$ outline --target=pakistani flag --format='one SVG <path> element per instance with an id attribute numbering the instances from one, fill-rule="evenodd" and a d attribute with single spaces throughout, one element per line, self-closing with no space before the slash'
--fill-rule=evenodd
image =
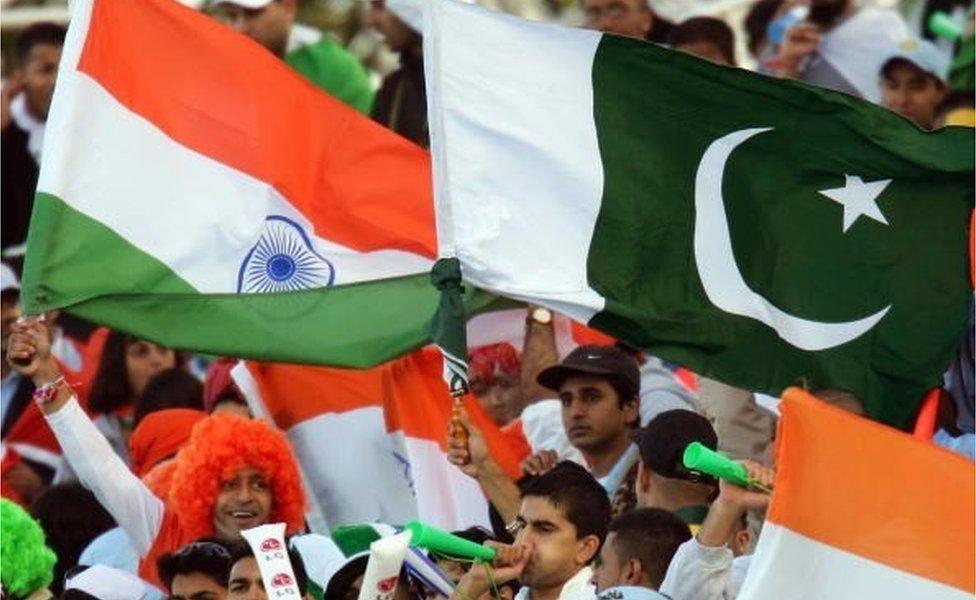
<path id="1" fill-rule="evenodd" d="M 310 85 L 264 48 L 203 14 L 169 0 L 78 0 L 72 3 L 72 16 L 52 105 L 28 242 L 23 294 L 25 311 L 33 313 L 56 308 L 174 347 L 258 359 L 365 367 L 396 357 L 429 342 L 441 295 L 430 283 L 437 247 L 428 153 Z M 470 288 L 464 295 L 455 284 L 453 300 L 469 309 L 488 296 Z"/>
<path id="2" fill-rule="evenodd" d="M 972 294 L 967 274 L 967 226 L 973 206 L 973 131 L 953 128 L 927 134 L 893 113 L 845 95 L 723 67 L 641 41 L 522 20 L 451 0 L 429 3 L 424 41 L 441 254 L 459 258 L 465 279 L 484 289 L 547 306 L 693 370 L 743 388 L 777 394 L 792 383 L 854 391 L 871 414 L 894 424 L 903 424 L 926 389 L 937 384 L 965 330 Z"/>

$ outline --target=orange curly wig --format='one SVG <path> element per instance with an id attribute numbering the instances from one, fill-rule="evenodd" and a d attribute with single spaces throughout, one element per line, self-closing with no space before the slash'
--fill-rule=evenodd
<path id="1" fill-rule="evenodd" d="M 297 463 L 290 446 L 284 435 L 260 421 L 248 419 L 234 414 L 220 413 L 210 416 L 195 425 L 187 445 L 177 455 L 169 496 L 172 507 L 178 516 L 181 526 L 191 539 L 214 534 L 213 511 L 222 483 L 232 478 L 239 469 L 246 467 L 258 469 L 267 477 L 273 500 L 270 522 L 285 522 L 288 534 L 301 531 L 304 525 L 305 499 Z"/>
<path id="2" fill-rule="evenodd" d="M 143 483 L 149 488 L 151 492 L 164 501 L 168 499 L 174 473 L 176 469 L 177 463 L 176 458 L 165 460 L 150 469 L 142 478 Z"/>

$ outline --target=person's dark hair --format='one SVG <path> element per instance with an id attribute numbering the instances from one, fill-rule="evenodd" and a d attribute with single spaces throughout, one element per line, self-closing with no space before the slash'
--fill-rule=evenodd
<path id="1" fill-rule="evenodd" d="M 305 566 L 302 558 L 298 551 L 289 545 L 286 539 L 286 546 L 288 546 L 288 557 L 294 572 L 297 586 L 302 597 L 307 593 L 309 580 Z M 228 571 L 228 585 L 229 583 L 229 574 L 235 564 L 242 559 L 255 556 L 253 551 L 249 545 L 243 540 L 236 540 L 228 545 L 228 549 L 231 557 L 230 564 Z"/>
<path id="2" fill-rule="evenodd" d="M 134 392 L 129 383 L 126 365 L 126 351 L 130 345 L 141 340 L 117 331 L 112 331 L 107 337 L 99 359 L 98 368 L 89 393 L 89 409 L 94 414 L 110 413 L 134 401 L 132 397 Z M 180 352 L 176 352 L 176 362 L 177 368 L 184 363 L 183 356 Z"/>
<path id="3" fill-rule="evenodd" d="M 495 539 L 489 531 L 482 527 L 478 526 L 473 526 L 463 530 L 453 531 L 452 534 L 463 539 L 482 545 L 487 541 L 495 541 Z"/>
<path id="4" fill-rule="evenodd" d="M 17 288 L 9 288 L 0 292 L 0 300 L 5 304 L 15 304 L 19 302 L 20 294 L 20 290 Z"/>
<path id="5" fill-rule="evenodd" d="M 27 59 L 32 49 L 38 45 L 46 45 L 63 46 L 66 34 L 66 29 L 64 26 L 50 22 L 40 22 L 31 25 L 20 32 L 16 40 L 16 55 L 18 62 L 22 65 Z"/>
<path id="6" fill-rule="evenodd" d="M 636 403 L 639 409 L 640 398 L 638 394 L 634 394 L 630 384 L 618 377 L 607 376 L 608 382 L 614 390 L 618 398 L 618 405 L 620 409 L 624 408 L 626 404 L 632 402 Z M 640 423 L 639 415 L 634 423 L 630 424 L 634 427 L 638 427 Z"/>
<path id="7" fill-rule="evenodd" d="M 949 92 L 936 109 L 936 116 L 942 116 L 954 110 L 965 108 L 972 108 L 976 107 L 976 93 L 972 90 L 954 90 Z"/>
<path id="8" fill-rule="evenodd" d="M 670 32 L 668 39 L 668 45 L 675 47 L 691 43 L 706 42 L 713 44 L 717 47 L 730 65 L 736 65 L 734 48 L 735 44 L 733 31 L 724 21 L 711 17 L 693 17 L 679 24 Z"/>
<path id="9" fill-rule="evenodd" d="M 64 574 L 70 568 L 76 565 L 82 552 L 92 540 L 116 525 L 113 519 L 91 492 L 78 482 L 71 482 L 51 486 L 35 499 L 30 508 L 31 515 L 39 521 L 47 536 L 47 545 L 54 551 L 58 558 L 54 571 L 54 576 L 51 591 L 56 594 L 60 593 Z"/>
<path id="10" fill-rule="evenodd" d="M 577 540 L 589 535 L 597 536 L 601 546 L 606 537 L 607 528 L 611 515 L 611 504 L 605 489 L 581 465 L 563 460 L 548 472 L 531 481 L 524 489 L 522 497 L 544 497 L 554 506 L 562 510 L 576 529 Z"/>
<path id="11" fill-rule="evenodd" d="M 612 548 L 622 564 L 634 558 L 639 561 L 653 588 L 658 589 L 662 583 L 672 558 L 680 545 L 691 538 L 689 527 L 681 519 L 669 511 L 657 508 L 641 508 L 624 513 L 610 521 L 608 531 L 615 534 L 612 544 Z"/>
<path id="12" fill-rule="evenodd" d="M 656 43 L 661 44 L 665 43 L 670 32 L 675 26 L 673 22 L 665 18 L 659 13 L 655 12 L 649 0 L 645 0 L 652 15 L 652 25 L 651 29 L 646 37 L 647 40 Z"/>
<path id="13" fill-rule="evenodd" d="M 160 578 L 169 591 L 176 575 L 186 575 L 194 573 L 201 573 L 220 585 L 226 588 L 231 566 L 231 555 L 225 544 L 214 538 L 202 538 L 187 545 L 175 552 L 161 555 L 157 560 L 157 566 Z"/>
<path id="14" fill-rule="evenodd" d="M 785 0 L 761 0 L 750 7 L 743 24 L 747 35 L 747 48 L 754 57 L 758 56 L 761 45 L 766 41 L 768 26 Z"/>
<path id="15" fill-rule="evenodd" d="M 141 396 L 136 400 L 134 412 L 134 427 L 148 414 L 161 410 L 173 408 L 187 408 L 203 410 L 203 385 L 198 379 L 182 368 L 173 368 L 160 372 L 149 380 Z"/>
<path id="16" fill-rule="evenodd" d="M 89 396 L 89 408 L 94 413 L 107 413 L 123 406 L 130 401 L 132 393 L 128 380 L 125 357 L 126 348 L 134 339 L 120 332 L 112 331 L 108 336 L 103 347 L 99 360 L 98 368 L 94 378 Z"/>

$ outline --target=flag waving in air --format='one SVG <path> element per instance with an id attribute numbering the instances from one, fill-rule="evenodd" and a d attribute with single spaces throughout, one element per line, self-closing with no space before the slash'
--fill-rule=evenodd
<path id="1" fill-rule="evenodd" d="M 441 255 L 458 257 L 465 280 L 491 292 L 548 306 L 661 357 L 738 387 L 775 394 L 802 379 L 813 388 L 830 387 L 853 391 L 874 417 L 903 424 L 926 389 L 938 382 L 964 332 L 972 294 L 967 277 L 967 226 L 973 206 L 973 140 L 971 130 L 953 128 L 926 133 L 893 113 L 842 94 L 720 66 L 638 40 L 523 20 L 452 0 L 429 2 L 424 41 Z"/>
<path id="2" fill-rule="evenodd" d="M 782 414 L 777 441 L 777 468 L 776 485 L 758 545 L 738 599 L 758 600 L 800 597 L 852 600 L 866 598 L 948 600 L 971 598 L 976 590 L 976 545 L 974 511 L 976 482 L 972 462 L 932 444 L 832 407 L 794 387 L 787 391 L 780 406 Z"/>
<path id="3" fill-rule="evenodd" d="M 72 17 L 52 106 L 29 239 L 22 296 L 26 313 L 56 308 L 175 347 L 243 357 L 360 366 L 376 364 L 425 344 L 439 295 L 430 284 L 430 270 L 437 252 L 427 153 L 305 82 L 264 48 L 204 15 L 168 0 L 82 0 L 72 3 Z"/>

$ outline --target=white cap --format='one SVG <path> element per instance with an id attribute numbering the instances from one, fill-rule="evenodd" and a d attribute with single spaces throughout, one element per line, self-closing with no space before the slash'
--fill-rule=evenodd
<path id="1" fill-rule="evenodd" d="M 139 600 L 150 590 L 150 586 L 143 580 L 127 572 L 103 565 L 93 565 L 66 581 L 65 590 L 74 589 L 84 592 L 100 600 Z"/>
<path id="2" fill-rule="evenodd" d="M 882 73 L 887 69 L 892 61 L 901 59 L 910 62 L 925 72 L 934 76 L 942 82 L 947 81 L 950 64 L 950 58 L 932 43 L 924 39 L 908 38 L 897 43 L 890 50 L 882 66 Z"/>
<path id="3" fill-rule="evenodd" d="M 0 293 L 12 289 L 21 290 L 21 285 L 13 269 L 7 263 L 0 263 Z"/>

